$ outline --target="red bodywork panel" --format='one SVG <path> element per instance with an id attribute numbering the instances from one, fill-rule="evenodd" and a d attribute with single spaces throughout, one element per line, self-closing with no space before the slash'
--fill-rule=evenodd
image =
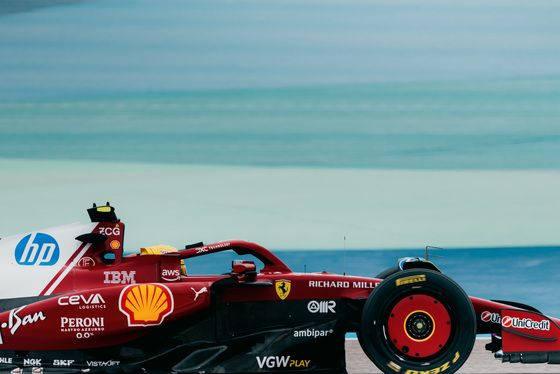
<path id="1" fill-rule="evenodd" d="M 105 346 L 122 343 L 140 337 L 158 326 L 197 312 L 209 306 L 208 283 L 177 283 L 172 284 L 136 284 L 93 289 L 51 298 L 4 312 L 0 314 L 0 322 L 4 328 L 2 332 L 3 349 L 26 350 L 78 349 Z M 37 336 L 49 336 L 48 340 L 37 339 Z"/>
<path id="2" fill-rule="evenodd" d="M 560 351 L 560 320 L 548 317 L 538 313 L 516 309 L 506 308 L 501 310 L 503 348 L 504 352 L 543 352 Z"/>

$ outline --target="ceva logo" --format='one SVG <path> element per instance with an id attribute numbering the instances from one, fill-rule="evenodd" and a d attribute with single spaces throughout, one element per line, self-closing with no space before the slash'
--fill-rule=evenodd
<path id="1" fill-rule="evenodd" d="M 41 233 L 33 233 L 24 237 L 17 245 L 15 251 L 15 256 L 16 262 L 20 265 L 31 266 L 35 265 L 42 266 L 51 266 L 57 263 L 59 259 L 60 253 L 59 245 L 53 237 L 47 234 Z"/>

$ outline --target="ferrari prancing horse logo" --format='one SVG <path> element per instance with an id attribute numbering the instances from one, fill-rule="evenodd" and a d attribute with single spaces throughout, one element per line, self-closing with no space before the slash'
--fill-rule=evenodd
<path id="1" fill-rule="evenodd" d="M 287 280 L 276 280 L 275 285 L 276 291 L 278 296 L 283 300 L 287 298 L 290 292 L 291 288 L 291 281 Z"/>

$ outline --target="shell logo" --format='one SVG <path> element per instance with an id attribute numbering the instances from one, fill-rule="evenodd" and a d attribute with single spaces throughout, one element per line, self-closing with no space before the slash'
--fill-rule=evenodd
<path id="1" fill-rule="evenodd" d="M 160 325 L 166 316 L 173 312 L 174 306 L 174 302 L 172 293 L 165 285 L 157 284 L 142 284 L 140 285 L 130 285 L 122 290 L 119 300 L 119 308 L 121 312 L 127 316 L 129 326 L 151 326 Z"/>

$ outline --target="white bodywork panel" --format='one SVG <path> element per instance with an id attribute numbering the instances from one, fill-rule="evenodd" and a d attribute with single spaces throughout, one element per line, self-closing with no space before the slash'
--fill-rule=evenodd
<path id="1" fill-rule="evenodd" d="M 89 246 L 75 239 L 76 237 L 93 231 L 97 223 L 82 224 L 76 223 L 8 237 L 0 239 L 0 298 L 4 299 L 9 298 L 37 296 L 41 294 L 50 294 L 54 287 L 45 288 L 54 281 L 57 285 L 77 262 Z M 78 254 L 64 271 L 61 271 L 79 247 L 82 246 L 81 254 Z"/>

